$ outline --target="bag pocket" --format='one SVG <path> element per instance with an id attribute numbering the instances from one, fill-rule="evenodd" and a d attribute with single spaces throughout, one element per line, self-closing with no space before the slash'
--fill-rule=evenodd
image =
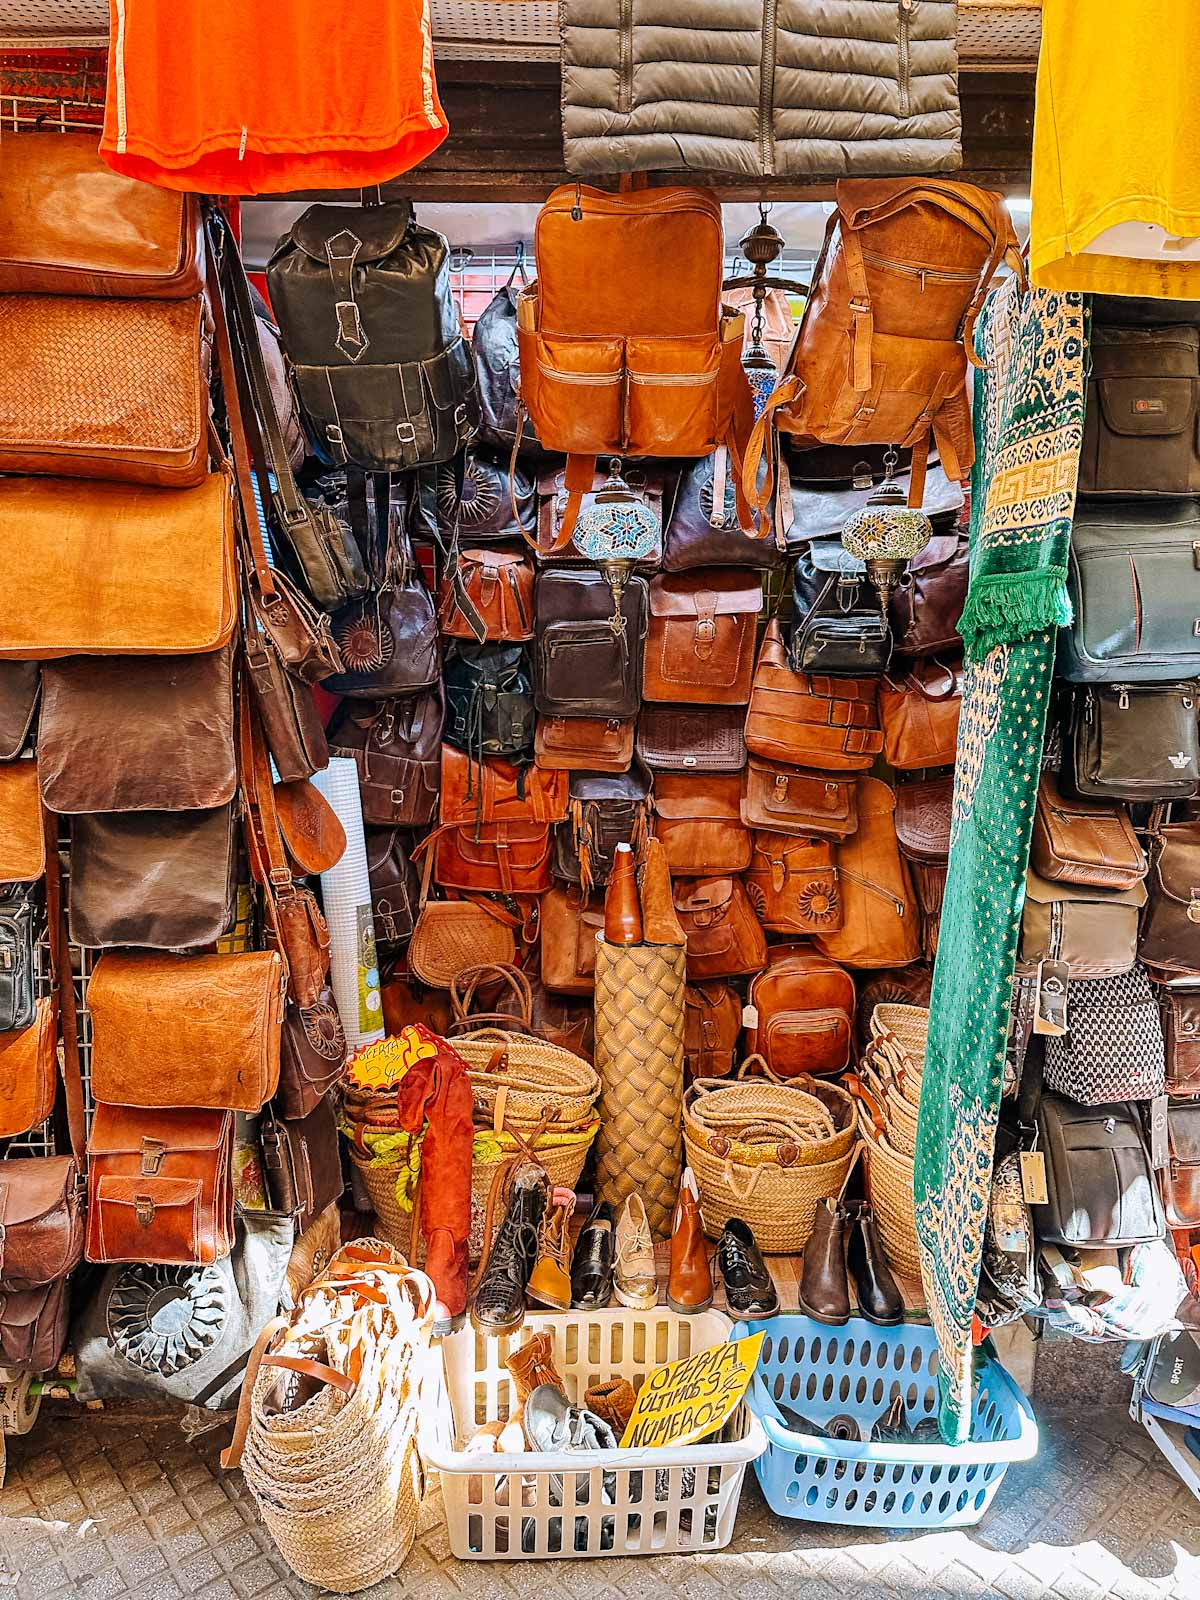
<path id="1" fill-rule="evenodd" d="M 773 1071 L 784 1078 L 802 1074 L 831 1074 L 841 1072 L 849 1062 L 851 1045 L 850 1021 L 846 1012 L 830 1007 L 801 1012 L 782 1012 L 771 1018 L 763 1031 L 761 1049 Z"/>
<path id="2" fill-rule="evenodd" d="M 709 455 L 718 445 L 718 412 L 721 343 L 710 334 L 689 338 L 630 338 L 626 352 L 627 376 L 625 430 L 628 453 L 641 456 L 690 457 Z"/>
<path id="3" fill-rule="evenodd" d="M 621 338 L 603 339 L 548 336 L 521 331 L 522 388 L 543 448 L 556 452 L 590 455 L 602 451 L 621 453 L 624 382 L 624 342 Z"/>
<path id="4" fill-rule="evenodd" d="M 112 1262 L 153 1260 L 198 1264 L 202 1184 L 199 1178 L 132 1177 L 100 1175 L 95 1194 L 101 1261 Z"/>
<path id="5" fill-rule="evenodd" d="M 608 621 L 549 623 L 539 641 L 536 705 L 540 714 L 636 716 L 640 697 L 629 670 L 632 664 L 623 635 L 616 633 Z M 586 709 L 603 707 L 603 712 Z"/>

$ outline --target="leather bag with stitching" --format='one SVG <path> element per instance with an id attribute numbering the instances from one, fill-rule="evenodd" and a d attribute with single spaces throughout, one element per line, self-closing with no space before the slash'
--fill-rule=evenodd
<path id="1" fill-rule="evenodd" d="M 1069 966 L 1072 978 L 1097 979 L 1117 976 L 1132 969 L 1138 956 L 1138 916 L 1147 899 L 1147 885 L 1141 881 L 1126 890 L 1041 879 L 1031 868 L 1027 875 L 1019 952 L 1022 962 L 1061 961 Z"/>
<path id="2" fill-rule="evenodd" d="M 882 725 L 884 756 L 891 766 L 903 771 L 954 765 L 955 760 L 963 681 L 961 665 L 945 665 L 933 659 L 914 661 L 902 675 L 894 669 L 882 679 L 879 690 L 879 712 Z"/>
<path id="3" fill-rule="evenodd" d="M 649 623 L 645 647 L 643 694 L 646 701 L 676 704 L 746 704 L 750 698 L 758 615 L 762 606 L 762 588 L 757 576 L 716 567 L 654 578 L 649 585 Z"/>
<path id="4" fill-rule="evenodd" d="M 756 665 L 745 727 L 746 747 L 757 756 L 774 761 L 830 772 L 869 770 L 883 746 L 875 680 L 820 676 L 794 672 L 789 663 L 778 620 L 773 618 L 765 630 Z"/>
<path id="5" fill-rule="evenodd" d="M 772 962 L 752 980 L 748 992 L 748 1012 L 756 1017 L 746 1028 L 746 1054 L 760 1054 L 777 1075 L 788 1079 L 802 1074 L 823 1075 L 840 1072 L 850 1063 L 853 1048 L 855 989 L 853 978 L 837 962 L 815 952 L 803 951 Z"/>
<path id="6" fill-rule="evenodd" d="M 351 757 L 357 765 L 364 822 L 369 826 L 421 827 L 432 821 L 437 814 L 444 715 L 441 685 L 407 699 L 373 702 L 359 700 L 343 702 L 328 728 L 330 754 Z"/>
<path id="7" fill-rule="evenodd" d="M 742 1023 L 742 1001 L 737 992 L 726 982 L 717 980 L 700 983 L 690 983 L 685 987 L 684 1062 L 688 1079 L 723 1077 L 732 1072 L 736 1062 Z"/>
<path id="8" fill-rule="evenodd" d="M 458 600 L 459 586 L 471 603 L 484 631 L 484 639 L 496 641 L 522 641 L 533 637 L 533 597 L 534 575 L 532 562 L 526 554 L 499 549 L 466 547 L 458 552 L 457 580 L 444 579 L 439 596 L 439 627 L 444 636 L 478 640 L 479 635 Z"/>
<path id="9" fill-rule="evenodd" d="M 671 873 L 692 876 L 714 876 L 745 871 L 751 860 L 751 837 L 740 817 L 741 775 L 660 773 L 654 784 L 655 835 L 662 843 Z"/>
<path id="10" fill-rule="evenodd" d="M 1116 803 L 1106 803 L 1063 797 L 1055 774 L 1044 772 L 1041 777 L 1032 840 L 1031 863 L 1041 878 L 1127 889 L 1145 878 L 1148 868 L 1146 856 L 1133 829 L 1126 806 Z"/>
<path id="11" fill-rule="evenodd" d="M 639 759 L 652 771 L 705 772 L 739 772 L 746 766 L 747 752 L 744 736 L 745 715 L 741 706 L 666 706 L 646 703 L 637 720 L 636 746 Z"/>
<path id="12" fill-rule="evenodd" d="M 633 760 L 635 736 L 635 725 L 632 719 L 599 718 L 538 717 L 535 728 L 534 762 L 540 769 L 620 773 L 628 770 Z"/>
<path id="13" fill-rule="evenodd" d="M 854 833 L 857 825 L 858 807 L 856 777 L 828 775 L 750 756 L 747 766 L 741 805 L 742 821 L 753 829 L 799 835 L 820 834 L 840 840 Z"/>
<path id="14" fill-rule="evenodd" d="M 768 932 L 801 937 L 840 927 L 843 915 L 835 846 L 830 839 L 818 837 L 796 837 L 756 829 L 753 834 L 750 866 L 744 874 L 745 886 L 760 922 Z"/>
<path id="15" fill-rule="evenodd" d="M 902 967 L 921 957 L 920 919 L 908 870 L 898 846 L 895 823 L 895 792 L 883 781 L 865 776 L 858 780 L 857 810 L 858 824 L 853 836 L 839 844 L 839 867 L 844 910 L 842 929 L 817 935 L 814 943 L 822 952 L 843 965 L 854 968 Z"/>
<path id="16" fill-rule="evenodd" d="M 759 971 L 766 963 L 767 949 L 765 937 L 740 877 L 724 876 L 705 878 L 676 878 L 672 885 L 675 909 L 687 938 L 687 973 L 692 982 L 749 974 Z"/>

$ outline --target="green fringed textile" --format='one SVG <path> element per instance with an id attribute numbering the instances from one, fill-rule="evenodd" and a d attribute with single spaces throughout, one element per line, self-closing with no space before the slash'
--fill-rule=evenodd
<path id="1" fill-rule="evenodd" d="M 916 1215 L 925 1295 L 939 1343 L 940 1430 L 949 1444 L 969 1438 L 972 1408 L 972 1326 L 991 1180 L 1020 919 L 1058 628 L 1071 619 L 1066 570 L 1083 423 L 1085 327 L 1082 297 L 1034 289 L 1023 296 L 1012 279 L 991 293 L 980 318 L 975 345 L 986 365 L 977 375 L 974 417 L 977 457 L 973 480 L 970 588 L 961 627 L 967 658 L 955 775 L 950 862 L 942 913 L 921 1097 L 915 1168 Z"/>

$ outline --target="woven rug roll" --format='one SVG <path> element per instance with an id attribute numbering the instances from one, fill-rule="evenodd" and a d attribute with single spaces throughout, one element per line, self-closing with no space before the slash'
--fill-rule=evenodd
<path id="1" fill-rule="evenodd" d="M 595 1003 L 596 1040 L 595 1063 L 602 1085 L 599 1106 L 601 1124 L 596 1143 L 596 1195 L 616 1208 L 633 1192 L 641 1194 L 654 1236 L 668 1237 L 682 1170 L 681 1147 L 684 1081 L 683 1054 L 686 947 L 661 945 L 616 946 L 597 940 Z"/>

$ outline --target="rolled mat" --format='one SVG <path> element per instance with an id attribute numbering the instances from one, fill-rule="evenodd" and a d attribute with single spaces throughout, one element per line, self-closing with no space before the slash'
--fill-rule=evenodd
<path id="1" fill-rule="evenodd" d="M 602 1083 L 599 1105 L 601 1125 L 596 1142 L 596 1196 L 617 1208 L 632 1193 L 640 1193 L 655 1237 L 669 1237 L 682 1169 L 681 1149 L 684 1082 L 683 1043 L 686 952 L 684 945 L 614 946 L 598 937 L 595 996 L 595 1065 Z"/>
<path id="2" fill-rule="evenodd" d="M 321 875 L 323 907 L 330 934 L 331 969 L 330 981 L 351 1051 L 384 1037 L 381 994 L 357 765 L 352 759 L 332 757 L 327 768 L 311 779 L 337 815 L 346 833 L 346 849 L 336 866 Z"/>

